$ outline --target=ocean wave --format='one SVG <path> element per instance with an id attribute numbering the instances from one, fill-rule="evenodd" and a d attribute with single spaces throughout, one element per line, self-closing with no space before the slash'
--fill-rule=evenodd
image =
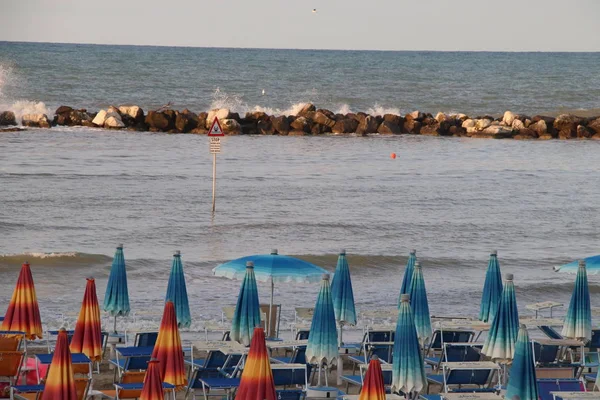
<path id="1" fill-rule="evenodd" d="M 46 266 L 70 265 L 73 266 L 83 264 L 87 265 L 94 264 L 101 264 L 109 262 L 113 259 L 105 255 L 75 252 L 23 252 L 25 253 L 7 254 L 0 254 L 0 265 L 17 265 L 25 262 L 29 262 L 33 264 L 40 264 Z"/>

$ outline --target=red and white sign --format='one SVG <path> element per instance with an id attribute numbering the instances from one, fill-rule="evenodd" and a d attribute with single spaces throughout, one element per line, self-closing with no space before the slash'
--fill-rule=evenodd
<path id="1" fill-rule="evenodd" d="M 217 117 L 216 116 L 209 130 L 207 135 L 210 137 L 219 137 L 224 136 L 224 134 Z"/>

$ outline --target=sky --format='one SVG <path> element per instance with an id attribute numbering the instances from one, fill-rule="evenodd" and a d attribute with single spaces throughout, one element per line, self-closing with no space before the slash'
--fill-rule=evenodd
<path id="1" fill-rule="evenodd" d="M 0 0 L 0 41 L 15 41 L 217 47 L 331 49 L 479 51 L 600 51 L 600 0 L 352 0 L 128 0 L 124 1 L 54 0 Z"/>

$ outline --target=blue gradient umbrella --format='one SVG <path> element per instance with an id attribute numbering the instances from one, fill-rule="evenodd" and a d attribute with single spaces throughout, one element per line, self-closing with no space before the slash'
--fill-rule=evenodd
<path id="1" fill-rule="evenodd" d="M 410 253 L 404 273 L 400 291 L 400 295 L 398 299 L 398 304 L 400 307 L 401 299 L 401 294 L 410 294 L 410 285 L 412 280 L 414 265 L 417 260 L 416 254 L 416 250 L 414 248 Z"/>
<path id="2" fill-rule="evenodd" d="M 509 379 L 505 398 L 509 400 L 515 399 L 524 400 L 538 400 L 538 388 L 532 346 L 529 337 L 527 329 L 525 325 L 521 325 L 519 331 L 517 339 L 514 357 L 510 371 L 510 379 Z"/>
<path id="3" fill-rule="evenodd" d="M 482 350 L 482 353 L 496 361 L 507 362 L 513 359 L 517 337 L 519 329 L 519 321 L 516 298 L 513 279 L 513 274 L 507 274 L 498 310 L 493 320 Z"/>
<path id="4" fill-rule="evenodd" d="M 104 299 L 103 308 L 107 312 L 114 317 L 114 324 L 113 329 L 116 333 L 116 320 L 117 316 L 126 316 L 130 313 L 130 308 L 127 282 L 126 267 L 123 251 L 123 244 L 119 244 L 116 250 L 111 269 Z"/>
<path id="5" fill-rule="evenodd" d="M 179 328 L 188 328 L 191 324 L 191 318 L 188 297 L 180 251 L 174 251 L 172 266 L 169 279 L 165 301 L 172 301 L 174 304 Z"/>
<path id="6" fill-rule="evenodd" d="M 254 263 L 255 279 L 260 282 L 271 282 L 271 294 L 270 301 L 269 316 L 273 315 L 272 310 L 273 305 L 274 285 L 275 282 L 285 282 L 314 283 L 320 281 L 322 276 L 328 272 L 322 268 L 305 261 L 292 257 L 278 254 L 278 252 L 275 248 L 270 254 L 253 255 L 240 258 L 221 264 L 213 269 L 214 275 L 228 278 L 242 280 L 245 276 L 246 264 L 249 260 Z M 271 334 L 271 317 L 268 317 L 268 325 L 267 334 Z"/>
<path id="7" fill-rule="evenodd" d="M 591 311 L 590 296 L 585 261 L 580 261 L 574 287 L 562 330 L 562 334 L 564 337 L 581 340 L 587 343 L 591 338 Z"/>
<path id="8" fill-rule="evenodd" d="M 231 334 L 231 339 L 247 346 L 250 345 L 252 337 L 255 327 L 260 326 L 261 320 L 261 313 L 257 286 L 254 271 L 254 267 L 253 263 L 249 261 L 246 268 L 246 274 L 239 291 L 238 298 L 232 323 Z"/>
<path id="9" fill-rule="evenodd" d="M 600 255 L 596 255 L 594 256 L 588 257 L 582 260 L 586 262 L 586 269 L 588 274 L 597 274 L 600 270 Z M 577 273 L 579 265 L 579 259 L 570 263 L 555 267 L 555 271 L 559 272 L 572 273 Z"/>
<path id="10" fill-rule="evenodd" d="M 487 269 L 480 307 L 479 320 L 483 322 L 491 322 L 496 314 L 502 293 L 503 287 L 499 263 L 497 257 L 497 251 L 493 251 L 490 255 L 490 257 Z"/>
<path id="11" fill-rule="evenodd" d="M 431 336 L 432 330 L 427 296 L 421 264 L 417 261 L 414 266 L 413 276 L 411 282 L 410 302 L 414 318 L 414 322 L 421 345 L 424 344 Z"/>
<path id="12" fill-rule="evenodd" d="M 402 294 L 395 335 L 393 352 L 392 381 L 392 391 L 397 392 L 403 392 L 411 398 L 417 398 L 409 395 L 421 392 L 426 387 L 427 381 L 424 364 L 422 356 L 413 313 L 410 303 L 410 295 Z"/>
<path id="13" fill-rule="evenodd" d="M 356 314 L 351 277 L 345 250 L 342 250 L 339 255 L 335 273 L 331 285 L 331 290 L 336 320 L 340 326 L 347 325 L 356 325 Z"/>
<path id="14" fill-rule="evenodd" d="M 319 387 L 321 376 L 320 369 L 323 363 L 330 365 L 335 363 L 339 355 L 338 349 L 336 324 L 335 315 L 330 287 L 328 274 L 323 274 L 322 279 L 321 286 L 316 303 L 312 320 L 308 342 L 305 355 L 308 363 L 319 365 Z"/>

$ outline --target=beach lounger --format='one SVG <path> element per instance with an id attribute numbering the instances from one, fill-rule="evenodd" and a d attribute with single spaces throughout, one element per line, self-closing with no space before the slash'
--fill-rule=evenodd
<path id="1" fill-rule="evenodd" d="M 19 351 L 22 343 L 24 342 L 24 336 L 25 336 L 24 332 L 16 331 L 0 331 L 0 352 L 5 351 Z"/>
<path id="2" fill-rule="evenodd" d="M 439 356 L 426 357 L 424 360 L 426 364 L 431 366 L 435 371 L 439 370 L 442 363 L 447 362 L 473 362 L 480 361 L 482 345 L 466 343 L 445 343 L 443 350 Z"/>
<path id="3" fill-rule="evenodd" d="M 275 386 L 292 387 L 300 387 L 305 390 L 308 386 L 308 381 L 309 369 L 305 363 L 300 363 L 296 364 L 272 364 L 271 368 L 274 380 Z"/>
<path id="4" fill-rule="evenodd" d="M 216 393 L 212 394 L 211 392 L 224 392 L 227 400 L 230 400 L 234 398 L 234 394 L 240 384 L 241 380 L 240 378 L 226 378 L 223 377 L 219 378 L 204 378 L 200 380 L 200 382 L 204 399 L 207 400 L 209 396 L 218 396 L 222 397 L 223 393 Z M 195 400 L 195 395 L 193 397 Z M 186 397 L 187 399 L 187 392 Z"/>
<path id="5" fill-rule="evenodd" d="M 585 345 L 591 350 L 589 351 L 597 351 L 600 347 L 600 329 L 595 329 L 591 331 L 593 332 L 592 333 L 590 342 Z"/>
<path id="6" fill-rule="evenodd" d="M 419 397 L 420 400 L 501 400 L 504 398 L 496 393 L 490 392 L 480 392 L 472 393 L 460 392 L 458 393 L 429 394 L 420 394 Z"/>
<path id="7" fill-rule="evenodd" d="M 46 333 L 46 342 L 48 353 L 49 353 L 53 352 L 55 343 L 59 333 L 59 330 L 47 330 Z M 68 342 L 70 346 L 70 344 L 74 334 L 74 330 L 66 330 Z"/>
<path id="8" fill-rule="evenodd" d="M 145 371 L 153 351 L 154 347 L 116 347 L 116 359 L 109 360 L 109 363 L 116 367 L 115 370 L 115 381 L 117 377 L 122 378 L 123 373 L 127 371 Z"/>
<path id="9" fill-rule="evenodd" d="M 554 400 L 554 396 L 550 392 L 585 392 L 585 387 L 582 381 L 578 379 L 537 379 L 538 387 L 538 394 L 540 400 Z"/>
<path id="10" fill-rule="evenodd" d="M 531 342 L 533 342 L 534 360 L 537 366 L 549 366 L 558 364 L 559 351 L 560 347 L 557 345 L 547 345 L 541 344 L 535 340 Z"/>
<path id="11" fill-rule="evenodd" d="M 356 370 L 356 367 L 361 364 L 367 364 L 372 357 L 376 355 L 379 357 L 380 362 L 385 363 L 392 363 L 393 349 L 394 342 L 375 342 L 371 343 L 366 343 L 363 347 L 362 355 L 351 355 L 346 358 L 353 364 L 353 370 L 352 368 L 353 375 Z"/>
<path id="12" fill-rule="evenodd" d="M 72 366 L 74 374 L 84 375 L 88 379 L 92 379 L 92 362 L 85 354 L 81 353 L 71 353 L 71 358 Z M 36 366 L 36 371 L 39 384 L 46 379 L 46 376 L 41 376 L 40 371 L 40 365 L 51 365 L 54 353 L 48 354 L 35 354 Z M 49 371 L 49 367 L 46 371 L 46 375 Z"/>
<path id="13" fill-rule="evenodd" d="M 8 379 L 8 380 L 11 385 L 15 384 L 18 380 L 25 353 L 22 351 L 0 351 L 0 378 Z"/>
<path id="14" fill-rule="evenodd" d="M 478 362 L 453 362 L 443 363 L 441 369 L 442 373 L 437 375 L 432 375 L 426 376 L 430 385 L 428 385 L 428 392 L 431 385 L 440 385 L 444 393 L 453 392 L 492 392 L 496 390 L 491 384 L 494 372 L 498 373 L 500 370 L 500 366 L 492 362 L 486 361 Z"/>
<path id="15" fill-rule="evenodd" d="M 22 400 L 36 400 L 42 398 L 43 391 L 45 386 L 41 384 L 37 385 L 17 385 L 11 387 L 11 399 Z M 85 400 L 87 397 L 91 381 L 89 378 L 75 378 L 75 384 L 77 395 L 77 400 Z"/>
<path id="16" fill-rule="evenodd" d="M 96 396 L 101 394 L 102 398 L 118 400 L 133 399 L 139 398 L 141 393 L 141 389 L 127 389 L 122 386 L 118 386 L 115 384 L 115 390 L 103 390 L 95 391 Z M 121 381 L 122 384 L 139 383 L 143 383 L 145 375 L 145 371 L 143 372 L 135 371 L 137 372 L 130 371 L 126 371 L 123 375 Z"/>
<path id="17" fill-rule="evenodd" d="M 474 332 L 469 330 L 454 330 L 436 329 L 433 333 L 429 344 L 425 348 L 425 354 L 429 355 L 433 352 L 439 352 L 443 351 L 444 343 L 468 343 L 472 341 L 474 336 Z"/>
<path id="18" fill-rule="evenodd" d="M 158 332 L 153 331 L 151 332 L 137 332 L 134 341 L 134 347 L 153 347 L 156 343 L 158 336 Z"/>
<path id="19" fill-rule="evenodd" d="M 544 333 L 548 338 L 553 339 L 563 339 L 562 335 L 559 334 L 553 327 L 549 326 L 543 326 L 538 326 L 538 329 Z"/>

